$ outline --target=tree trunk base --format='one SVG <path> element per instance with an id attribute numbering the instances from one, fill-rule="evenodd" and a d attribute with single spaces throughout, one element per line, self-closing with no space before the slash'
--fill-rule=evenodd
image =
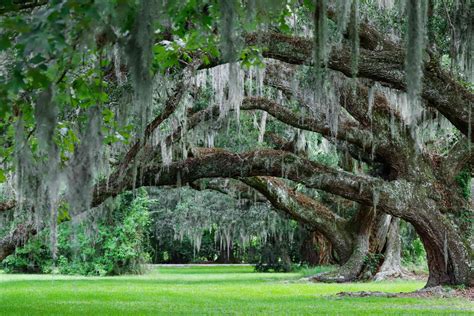
<path id="1" fill-rule="evenodd" d="M 413 292 L 404 293 L 406 292 L 394 293 L 365 291 L 353 292 L 341 292 L 336 294 L 337 296 L 344 297 L 383 297 L 394 298 L 392 297 L 401 298 L 461 298 L 469 300 L 474 300 L 474 292 L 471 288 L 467 289 L 458 289 L 447 287 L 439 286 L 434 287 L 421 289 Z"/>
<path id="2" fill-rule="evenodd" d="M 410 273 L 405 269 L 401 267 L 395 267 L 393 268 L 384 270 L 377 272 L 373 278 L 374 281 L 380 281 L 399 278 L 400 279 L 410 279 Z"/>

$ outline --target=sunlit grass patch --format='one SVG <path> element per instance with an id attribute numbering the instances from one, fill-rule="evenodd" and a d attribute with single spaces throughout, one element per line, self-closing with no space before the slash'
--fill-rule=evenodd
<path id="1" fill-rule="evenodd" d="M 393 314 L 427 315 L 440 314 L 468 314 L 474 312 L 474 303 L 456 299 L 382 298 L 378 297 L 358 298 L 340 298 L 334 294 L 343 291 L 368 291 L 409 292 L 422 288 L 424 283 L 419 281 L 372 282 L 364 283 L 338 284 L 310 283 L 299 281 L 304 273 L 253 273 L 253 267 L 161 267 L 155 268 L 144 275 L 131 275 L 116 277 L 92 277 L 49 275 L 0 274 L 0 315 L 49 315 L 53 314 L 70 315 L 169 315 L 256 315 L 269 314 L 280 315 L 341 314 L 354 315 Z"/>

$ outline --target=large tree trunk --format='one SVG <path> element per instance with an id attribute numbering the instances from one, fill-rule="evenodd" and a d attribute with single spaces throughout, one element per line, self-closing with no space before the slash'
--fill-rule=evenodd
<path id="1" fill-rule="evenodd" d="M 333 272 L 318 274 L 311 279 L 324 282 L 347 282 L 352 281 L 358 278 L 364 266 L 365 259 L 369 252 L 369 243 L 370 233 L 375 216 L 375 212 L 374 208 L 362 206 L 356 216 L 355 222 L 360 227 L 355 235 L 355 240 L 352 253 L 348 260 L 339 268 Z"/>
<path id="2" fill-rule="evenodd" d="M 421 239 L 426 250 L 429 270 L 429 278 L 426 287 L 442 285 L 458 285 L 462 284 L 470 286 L 473 282 L 471 273 L 470 260 L 464 242 L 461 237 L 462 235 L 450 222 L 446 216 L 436 211 L 425 212 L 423 211 L 413 212 L 413 218 L 409 221 L 414 227 Z"/>
<path id="3" fill-rule="evenodd" d="M 379 281 L 388 278 L 394 278 L 401 277 L 405 274 L 401 265 L 401 251 L 400 228 L 400 219 L 391 217 L 388 232 L 386 238 L 384 256 L 384 260 L 376 275 L 374 276 L 374 280 Z M 390 217 L 392 216 L 386 215 Z"/>
<path id="4" fill-rule="evenodd" d="M 311 266 L 323 265 L 332 264 L 336 263 L 336 262 L 333 256 L 333 248 L 331 244 L 324 235 L 317 231 L 310 231 L 307 235 L 302 244 L 300 249 L 302 261 L 305 262 Z"/>

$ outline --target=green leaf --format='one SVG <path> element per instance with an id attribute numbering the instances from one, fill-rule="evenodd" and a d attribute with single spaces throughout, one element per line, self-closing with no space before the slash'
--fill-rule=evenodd
<path id="1" fill-rule="evenodd" d="M 0 38 L 0 51 L 8 49 L 11 45 L 11 41 L 7 35 L 1 35 Z"/>
<path id="2" fill-rule="evenodd" d="M 28 74 L 32 81 L 32 86 L 36 88 L 44 88 L 48 86 L 49 86 L 50 82 L 49 78 L 44 74 L 40 71 L 32 68 L 28 72 Z"/>
<path id="3" fill-rule="evenodd" d="M 0 183 L 2 183 L 6 181 L 7 179 L 5 175 L 5 174 L 4 170 L 0 169 Z"/>

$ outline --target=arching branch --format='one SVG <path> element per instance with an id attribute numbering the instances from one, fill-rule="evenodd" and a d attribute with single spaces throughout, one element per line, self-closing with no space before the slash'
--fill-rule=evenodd
<path id="1" fill-rule="evenodd" d="M 323 204 L 311 198 L 288 187 L 282 180 L 272 177 L 252 177 L 250 178 L 243 178 L 240 180 L 253 188 L 265 196 L 272 204 L 277 209 L 283 212 L 299 222 L 304 223 L 312 229 L 322 233 L 333 245 L 339 259 L 343 262 L 347 260 L 352 248 L 352 242 L 350 233 L 346 226 L 347 221 L 330 210 Z"/>
<path id="2" fill-rule="evenodd" d="M 191 158 L 165 166 L 158 164 L 140 167 L 138 174 L 143 176 L 135 178 L 130 170 L 123 178 L 110 178 L 99 183 L 94 191 L 92 206 L 97 206 L 109 197 L 113 197 L 124 191 L 143 186 L 155 186 L 185 184 L 204 178 L 238 178 L 257 176 L 270 176 L 286 178 L 303 184 L 308 187 L 322 190 L 370 206 L 378 203 L 382 207 L 388 212 L 396 216 L 404 215 L 412 201 L 412 188 L 403 181 L 393 181 L 389 183 L 379 179 L 338 170 L 308 160 L 287 152 L 272 150 L 260 150 L 237 154 L 221 150 L 210 151 L 202 157 Z M 380 197 L 378 200 L 373 197 Z"/>
<path id="3" fill-rule="evenodd" d="M 428 106 L 436 109 L 464 134 L 474 140 L 474 134 L 469 136 L 469 131 L 473 130 L 474 120 L 472 120 L 472 105 L 474 101 L 474 94 L 470 92 L 460 84 L 447 73 L 441 69 L 436 60 L 425 61 L 424 80 L 422 95 Z M 405 54 L 403 48 L 372 50 L 361 48 L 357 76 L 377 81 L 384 85 L 405 91 L 406 87 L 404 67 Z M 265 34 L 247 34 L 245 40 L 248 45 L 263 45 L 265 49 L 263 53 L 264 57 L 272 58 L 293 64 L 310 64 L 312 54 L 312 41 L 305 38 L 287 36 L 283 34 L 270 32 Z M 338 49 L 334 49 L 330 55 L 328 65 L 330 69 L 339 71 L 350 77 L 352 74 L 351 51 L 347 45 L 343 45 Z"/>
<path id="4" fill-rule="evenodd" d="M 210 190 L 222 193 L 227 195 L 235 199 L 240 200 L 246 200 L 249 202 L 264 203 L 268 203 L 268 200 L 262 195 L 253 189 L 237 180 L 231 179 L 226 179 L 215 178 L 211 179 L 201 179 L 190 183 L 190 187 L 196 190 Z"/>
<path id="5" fill-rule="evenodd" d="M 269 99 L 262 97 L 248 97 L 243 100 L 241 108 L 243 110 L 262 110 L 267 112 L 275 118 L 288 125 L 301 129 L 316 132 L 328 137 L 332 136 L 331 131 L 324 117 L 313 117 L 309 115 L 303 115 L 294 112 Z M 336 137 L 340 139 L 345 140 L 363 148 L 367 144 L 364 144 L 365 140 L 370 139 L 370 133 L 359 128 L 352 122 L 347 121 L 340 123 Z"/>

